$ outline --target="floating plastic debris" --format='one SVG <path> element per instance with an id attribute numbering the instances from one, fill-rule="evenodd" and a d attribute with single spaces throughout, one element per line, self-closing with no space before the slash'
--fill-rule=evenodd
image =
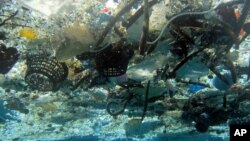
<path id="1" fill-rule="evenodd" d="M 195 93 L 207 87 L 204 86 L 191 84 L 188 89 L 188 92 L 191 93 Z"/>
<path id="2" fill-rule="evenodd" d="M 28 39 L 33 40 L 37 38 L 37 31 L 36 30 L 31 28 L 25 27 L 26 28 L 22 28 L 19 33 L 20 33 L 20 37 L 24 37 Z"/>
<path id="3" fill-rule="evenodd" d="M 18 4 L 20 4 L 22 6 L 27 8 L 28 9 L 36 11 L 46 16 L 51 16 L 52 14 L 56 14 L 58 11 L 63 9 L 63 8 L 66 4 L 70 4 L 70 2 L 74 1 L 72 0 L 63 0 L 65 1 L 57 0 L 45 0 L 47 1 L 39 0 L 17 0 Z"/>
<path id="4" fill-rule="evenodd" d="M 58 59 L 59 60 L 65 60 L 70 59 L 77 55 L 81 55 L 79 54 L 84 53 L 91 51 L 91 45 L 92 47 L 95 43 L 93 35 L 90 31 L 88 26 L 86 25 L 81 25 L 76 23 L 76 24 L 63 28 L 62 30 L 57 33 L 56 34 L 56 35 L 52 37 L 52 43 L 55 48 L 56 46 L 56 56 Z"/>
<path id="5" fill-rule="evenodd" d="M 14 65 L 17 62 L 19 55 L 16 48 L 10 47 L 11 48 L 6 48 L 6 46 L 5 45 L 0 43 L 0 73 L 5 74 L 9 72 L 10 70 Z"/>
<path id="6" fill-rule="evenodd" d="M 250 0 L 182 0 L 178 1 L 168 0 L 0 0 L 0 94 L 0 140 L 6 141 L 25 140 L 44 140 L 49 141 L 62 140 L 101 140 L 105 141 L 118 140 L 185 140 L 189 141 L 208 140 L 225 141 L 229 140 L 229 127 L 228 120 L 238 124 L 249 124 L 250 86 L 249 80 L 250 68 L 249 20 Z M 204 134 L 197 134 L 196 130 Z"/>
<path id="7" fill-rule="evenodd" d="M 97 54 L 95 60 L 96 60 L 97 68 L 97 69 L 101 75 L 108 77 L 116 76 L 120 76 L 126 73 L 128 64 L 130 59 L 133 55 L 133 51 L 123 45 L 116 47 L 111 44 L 104 50 Z"/>
<path id="8" fill-rule="evenodd" d="M 65 63 L 61 63 L 55 58 L 46 57 L 37 55 L 33 55 L 35 56 L 29 56 L 27 59 L 27 66 L 28 66 L 25 78 L 25 81 L 33 88 L 42 91 L 54 91 L 58 90 L 63 82 L 67 77 L 68 73 L 68 69 Z"/>
<path id="9" fill-rule="evenodd" d="M 232 77 L 231 73 L 226 71 L 227 72 L 225 72 L 222 74 L 226 79 L 229 83 L 229 84 L 226 83 L 216 76 L 212 81 L 212 83 L 217 89 L 222 90 L 228 90 L 233 83 Z"/>

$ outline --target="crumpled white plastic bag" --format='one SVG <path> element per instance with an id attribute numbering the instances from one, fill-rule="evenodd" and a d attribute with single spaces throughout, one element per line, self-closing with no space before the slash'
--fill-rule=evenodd
<path id="1" fill-rule="evenodd" d="M 77 1 L 75 0 L 17 0 L 17 2 L 19 5 L 34 11 L 36 11 L 42 14 L 43 15 L 48 17 L 54 14 L 56 14 L 60 11 L 61 11 L 67 6 L 74 4 Z"/>

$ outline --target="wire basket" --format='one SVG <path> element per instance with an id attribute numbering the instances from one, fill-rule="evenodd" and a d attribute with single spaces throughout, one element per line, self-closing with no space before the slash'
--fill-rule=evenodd
<path id="1" fill-rule="evenodd" d="M 97 69 L 100 74 L 106 77 L 111 77 L 118 76 L 122 75 L 126 73 L 128 64 L 131 57 L 131 51 L 124 47 L 121 47 L 117 49 L 113 49 L 112 47 L 108 47 L 108 48 L 104 50 L 97 54 L 95 58 L 96 64 Z"/>
<path id="2" fill-rule="evenodd" d="M 34 56 L 27 57 L 27 70 L 25 78 L 25 81 L 33 88 L 42 91 L 55 91 L 59 89 L 61 85 L 67 77 L 68 73 L 68 69 L 65 63 L 61 63 L 54 57 L 47 57 L 40 55 L 32 55 Z"/>

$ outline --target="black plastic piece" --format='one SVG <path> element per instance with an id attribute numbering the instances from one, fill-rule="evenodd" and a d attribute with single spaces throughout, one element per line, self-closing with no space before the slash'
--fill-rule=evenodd
<path id="1" fill-rule="evenodd" d="M 6 33 L 1 31 L 0 32 L 0 40 L 4 40 L 8 38 L 6 38 Z"/>
<path id="2" fill-rule="evenodd" d="M 0 73 L 4 74 L 8 73 L 17 61 L 19 56 L 17 49 L 12 47 L 6 48 L 7 47 L 3 44 L 0 44 Z"/>

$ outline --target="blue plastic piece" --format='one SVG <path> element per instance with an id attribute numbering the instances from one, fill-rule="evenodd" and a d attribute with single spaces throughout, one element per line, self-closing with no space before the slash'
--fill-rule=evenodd
<path id="1" fill-rule="evenodd" d="M 53 140 L 56 141 L 99 141 L 100 139 L 96 136 L 90 135 L 88 136 L 74 136 L 67 139 L 59 140 Z M 52 140 L 38 140 L 41 141 L 54 141 Z"/>
<path id="2" fill-rule="evenodd" d="M 100 16 L 98 23 L 99 24 L 104 23 L 102 22 L 107 22 L 113 17 L 111 15 L 104 13 L 103 12 Z"/>
<path id="3" fill-rule="evenodd" d="M 250 76 L 250 55 L 249 53 L 248 64 L 248 68 L 247 81 L 249 80 Z"/>
<path id="4" fill-rule="evenodd" d="M 195 93 L 207 87 L 199 85 L 191 84 L 190 84 L 188 88 L 188 92 L 191 93 Z"/>
<path id="5" fill-rule="evenodd" d="M 174 94 L 174 91 L 173 90 L 169 90 L 169 94 L 170 98 L 173 98 Z"/>
<path id="6" fill-rule="evenodd" d="M 5 108 L 2 100 L 0 100 L 0 123 L 4 123 L 7 119 L 9 120 L 13 120 L 13 118 L 9 116 L 8 115 L 9 112 L 11 114 L 12 113 L 11 110 L 9 110 Z"/>
<path id="7" fill-rule="evenodd" d="M 233 83 L 233 81 L 232 76 L 230 72 L 224 72 L 226 73 L 222 73 L 222 77 L 223 75 L 227 80 L 229 83 L 229 84 L 226 83 L 216 76 L 212 81 L 212 83 L 215 87 L 216 88 L 219 90 L 228 90 L 231 86 Z"/>

